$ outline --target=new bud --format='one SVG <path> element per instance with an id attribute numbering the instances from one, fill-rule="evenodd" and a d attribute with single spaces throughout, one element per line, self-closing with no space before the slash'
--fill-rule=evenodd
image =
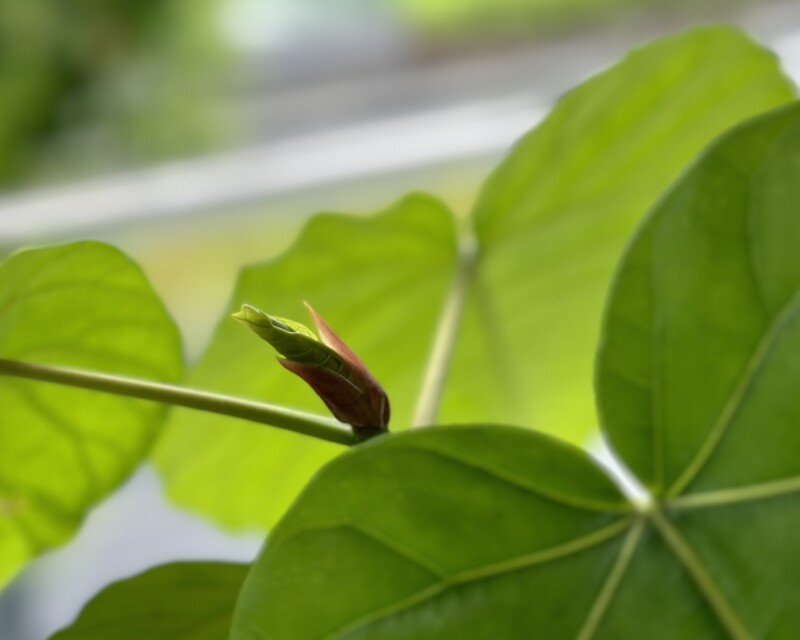
<path id="1" fill-rule="evenodd" d="M 352 426 L 357 436 L 368 437 L 386 431 L 390 415 L 389 401 L 383 389 L 360 360 L 307 303 L 306 305 L 319 336 L 300 323 L 269 315 L 251 305 L 245 305 L 233 317 L 245 324 L 274 348 L 281 355 L 278 359 L 281 365 L 301 378 L 314 390 L 337 419 Z"/>

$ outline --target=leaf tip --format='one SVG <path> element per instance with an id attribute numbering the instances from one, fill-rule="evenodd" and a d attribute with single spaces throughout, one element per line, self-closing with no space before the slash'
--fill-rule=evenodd
<path id="1" fill-rule="evenodd" d="M 246 324 L 263 324 L 265 314 L 254 307 L 250 305 L 244 304 L 239 311 L 231 314 L 231 317 Z"/>

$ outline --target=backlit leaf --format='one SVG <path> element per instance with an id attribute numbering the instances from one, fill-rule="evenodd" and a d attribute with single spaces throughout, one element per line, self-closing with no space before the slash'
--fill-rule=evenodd
<path id="1" fill-rule="evenodd" d="M 95 596 L 84 608 L 74 623 L 52 636 L 51 640 L 165 640 L 227 640 L 235 603 L 248 569 L 248 565 L 216 562 L 183 562 L 159 566 L 134 577 L 114 583 Z"/>
<path id="2" fill-rule="evenodd" d="M 307 226 L 292 251 L 273 261 L 244 270 L 231 304 L 232 311 L 247 303 L 287 318 L 304 318 L 303 300 L 308 300 L 383 385 L 392 402 L 392 429 L 409 423 L 440 307 L 452 277 L 455 252 L 454 225 L 449 211 L 433 198 L 412 195 L 380 215 L 369 219 L 330 214 L 317 217 Z M 167 492 L 180 503 L 211 513 L 230 526 L 272 525 L 310 476 L 342 447 L 212 415 L 176 410 L 157 449 L 156 462 L 167 479 Z M 305 384 L 276 363 L 273 350 L 226 316 L 221 322 L 213 342 L 187 380 L 191 385 L 325 413 L 327 408 Z"/>
<path id="3" fill-rule="evenodd" d="M 120 397 L 0 376 L 0 586 L 8 580 L 28 559 L 67 540 L 78 527 L 89 509 L 124 481 L 149 450 L 155 431 L 164 416 L 165 407 Z M 177 330 L 139 268 L 117 250 L 92 241 L 23 252 L 10 256 L 0 267 L 0 358 L 61 365 L 165 381 L 179 379 L 182 369 L 181 345 Z"/>
<path id="4" fill-rule="evenodd" d="M 734 29 L 713 26 L 666 38 L 640 49 L 565 96 L 541 125 L 523 138 L 487 182 L 470 219 L 478 249 L 438 422 L 509 423 L 541 429 L 582 443 L 596 426 L 591 390 L 592 366 L 603 301 L 614 263 L 634 225 L 703 146 L 731 125 L 790 100 L 793 90 L 771 55 Z M 311 302 L 381 381 L 392 403 L 392 430 L 402 430 L 410 424 L 441 314 L 453 294 L 458 269 L 456 227 L 444 207 L 424 196 L 403 200 L 389 212 L 371 219 L 323 216 L 314 220 L 292 249 L 279 260 L 244 270 L 231 302 L 231 312 L 246 302 L 285 317 L 300 317 L 302 300 Z M 270 526 L 318 466 L 335 454 L 336 448 L 214 416 L 200 416 L 177 411 L 156 456 L 172 498 L 232 526 Z M 318 399 L 294 382 L 226 318 L 190 378 L 194 385 L 324 412 Z"/>
<path id="5" fill-rule="evenodd" d="M 585 455 L 530 431 L 488 426 L 430 429 L 379 438 L 325 466 L 274 531 L 245 583 L 234 620 L 233 640 L 326 638 L 383 640 L 525 638 L 556 640 L 790 639 L 797 636 L 800 607 L 798 532 L 800 525 L 800 395 L 800 104 L 770 113 L 730 132 L 705 153 L 653 210 L 623 259 L 610 295 L 597 366 L 597 388 L 604 429 L 628 466 L 653 490 L 651 503 L 627 514 L 611 484 Z"/>

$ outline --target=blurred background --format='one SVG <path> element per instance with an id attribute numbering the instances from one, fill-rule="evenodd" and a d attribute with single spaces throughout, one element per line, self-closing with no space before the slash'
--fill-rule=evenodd
<path id="1" fill-rule="evenodd" d="M 4 0 L 0 5 L 0 256 L 21 246 L 92 237 L 116 243 L 142 264 L 182 328 L 189 358 L 197 357 L 222 311 L 240 265 L 272 257 L 291 241 L 308 215 L 320 209 L 370 213 L 413 189 L 437 193 L 459 213 L 466 213 L 483 178 L 516 138 L 534 125 L 561 93 L 644 41 L 697 23 L 737 23 L 778 53 L 787 72 L 800 81 L 800 3 L 775 0 L 689 0 L 666 3 L 651 0 L 98 0 Z M 86 599 L 107 583 L 177 557 L 251 560 L 261 544 L 261 532 L 232 535 L 164 503 L 155 473 L 144 467 L 116 496 L 97 508 L 73 543 L 34 562 L 0 598 L 0 640 L 41 640 L 73 618 Z"/>

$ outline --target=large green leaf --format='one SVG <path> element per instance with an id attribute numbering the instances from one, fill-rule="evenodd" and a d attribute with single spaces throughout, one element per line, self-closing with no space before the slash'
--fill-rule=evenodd
<path id="1" fill-rule="evenodd" d="M 473 213 L 483 256 L 443 408 L 443 421 L 502 422 L 531 426 L 579 442 L 597 424 L 591 387 L 593 359 L 605 295 L 616 261 L 635 225 L 686 165 L 711 140 L 744 119 L 784 103 L 794 95 L 789 83 L 781 76 L 775 59 L 734 29 L 714 26 L 663 39 L 630 53 L 625 60 L 566 95 L 543 123 L 521 140 L 487 182 Z M 475 371 L 490 371 L 493 375 L 475 375 Z"/>
<path id="2" fill-rule="evenodd" d="M 626 463 L 654 490 L 652 503 L 629 515 L 607 481 L 581 454 L 531 432 L 491 426 L 421 431 L 383 437 L 344 456 L 323 469 L 275 530 L 245 583 L 234 620 L 233 640 L 326 638 L 415 639 L 425 638 L 671 639 L 679 638 L 796 639 L 800 608 L 800 562 L 796 535 L 800 522 L 800 398 L 800 176 L 800 105 L 791 105 L 740 127 L 715 144 L 655 208 L 625 256 L 610 296 L 597 367 L 597 389 L 604 427 Z"/>
<path id="3" fill-rule="evenodd" d="M 793 92 L 771 55 L 731 28 L 707 28 L 659 41 L 641 49 L 564 97 L 543 124 L 522 140 L 487 183 L 472 219 L 479 248 L 441 413 L 440 422 L 500 422 L 534 426 L 579 442 L 596 426 L 589 383 L 604 293 L 616 258 L 633 225 L 702 146 L 733 123 L 787 101 Z M 457 277 L 455 228 L 445 208 L 428 198 L 416 195 L 372 220 L 325 216 L 314 220 L 292 249 L 279 260 L 247 269 L 239 280 L 230 310 L 248 302 L 280 316 L 303 319 L 302 300 L 307 299 L 366 363 L 386 389 L 392 402 L 394 431 L 408 427 L 439 319 Z M 336 448 L 216 417 L 177 411 L 156 457 L 172 498 L 233 526 L 270 526 L 317 467 L 334 453 Z M 189 380 L 196 385 L 309 409 L 324 410 L 312 393 L 290 378 L 250 336 L 226 318 Z"/>
<path id="4" fill-rule="evenodd" d="M 723 637 L 707 604 L 658 535 L 631 511 L 607 477 L 579 450 L 524 429 L 494 426 L 425 430 L 382 438 L 341 457 L 323 469 L 274 532 L 245 582 L 236 612 L 231 640 L 428 639 L 604 638 L 609 640 Z"/>
<path id="5" fill-rule="evenodd" d="M 384 387 L 392 400 L 393 424 L 406 424 L 410 418 L 441 302 L 451 279 L 456 248 L 452 217 L 442 204 L 426 196 L 410 196 L 377 217 L 367 219 L 331 214 L 315 217 L 304 230 L 293 251 L 271 262 L 244 270 L 230 305 L 233 311 L 246 302 L 279 316 L 302 320 L 307 314 L 302 301 L 307 300 L 360 357 Z M 176 410 L 157 449 L 156 462 L 166 477 L 168 494 L 180 502 L 213 514 L 228 525 L 272 525 L 313 473 L 342 448 L 255 425 L 228 420 L 215 415 Z M 277 364 L 273 350 L 226 316 L 201 362 L 187 377 L 193 385 L 326 413 L 324 405 L 308 387 Z"/>
<path id="6" fill-rule="evenodd" d="M 609 304 L 597 378 L 601 415 L 612 442 L 639 477 L 677 511 L 676 523 L 725 599 L 752 637 L 789 638 L 797 635 L 800 606 L 799 565 L 795 534 L 800 522 L 800 403 L 796 392 L 800 384 L 800 149 L 800 105 L 794 105 L 741 128 L 717 145 L 665 200 L 648 220 L 623 262 Z"/>
<path id="7" fill-rule="evenodd" d="M 514 631 L 528 631 L 528 637 L 557 638 L 574 631 L 578 613 L 586 609 L 615 559 L 631 517 L 619 492 L 583 451 L 522 429 L 498 426 L 424 430 L 380 439 L 346 454 L 324 469 L 274 532 L 245 585 L 235 621 L 233 640 L 261 638 L 302 640 L 335 637 L 460 638 L 475 637 L 514 638 Z M 581 586 L 572 597 L 559 602 L 559 584 Z"/>
<path id="8" fill-rule="evenodd" d="M 68 539 L 80 524 L 88 509 L 120 484 L 146 455 L 165 409 L 151 403 L 0 376 L 0 586 L 29 558 Z M 181 344 L 177 330 L 139 268 L 117 250 L 95 242 L 85 242 L 17 253 L 0 265 L 0 358 L 64 365 L 173 382 L 182 372 Z"/>
<path id="9" fill-rule="evenodd" d="M 633 470 L 658 495 L 721 489 L 788 478 L 799 471 L 796 447 L 800 444 L 800 407 L 794 394 L 800 379 L 800 267 L 800 108 L 793 106 L 731 136 L 715 147 L 664 201 L 646 223 L 622 264 L 609 308 L 598 372 L 599 407 L 612 442 Z"/>
<path id="10" fill-rule="evenodd" d="M 113 584 L 102 591 L 87 604 L 73 624 L 52 636 L 51 640 L 187 640 L 227 640 L 235 603 L 250 565 L 215 562 L 186 562 L 159 566 L 134 577 Z"/>

